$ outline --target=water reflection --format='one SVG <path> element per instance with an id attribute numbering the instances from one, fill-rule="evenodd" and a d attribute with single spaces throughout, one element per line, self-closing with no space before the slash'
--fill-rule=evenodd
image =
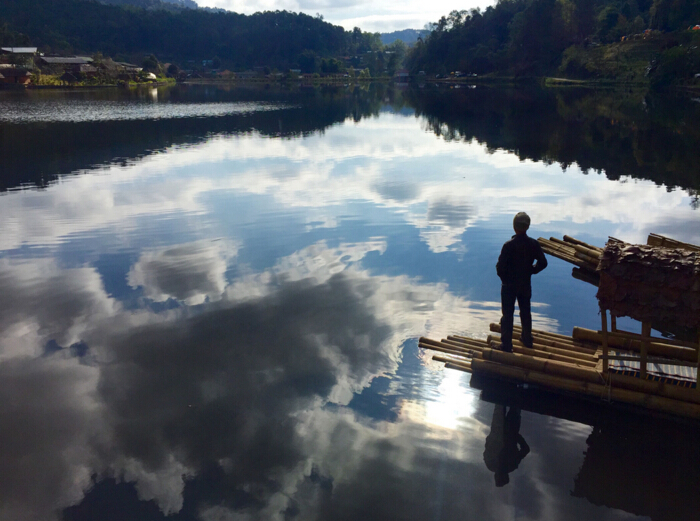
<path id="1" fill-rule="evenodd" d="M 516 407 L 507 408 L 503 405 L 497 404 L 494 408 L 493 418 L 491 424 L 491 430 L 486 439 L 484 455 L 484 461 L 488 469 L 494 472 L 495 486 L 501 487 L 509 483 L 509 474 L 518 468 L 520 463 L 530 451 L 530 447 L 520 433 L 521 419 L 521 410 Z"/>
<path id="2" fill-rule="evenodd" d="M 298 106 L 218 117 L 12 125 L 0 124 L 1 147 L 38 151 L 26 171 L 3 172 L 8 187 L 34 180 L 46 189 L 11 191 L 0 197 L 0 379 L 0 518 L 18 520 L 199 519 L 626 519 L 626 492 L 601 499 L 588 480 L 611 458 L 594 458 L 600 436 L 618 430 L 634 443 L 646 443 L 623 430 L 636 421 L 624 415 L 611 428 L 581 403 L 559 412 L 544 399 L 498 403 L 521 408 L 520 424 L 531 453 L 516 465 L 504 465 L 511 487 L 494 487 L 494 473 L 483 461 L 494 423 L 494 407 L 486 390 L 480 396 L 465 374 L 445 370 L 417 347 L 416 337 L 457 333 L 483 337 L 500 315 L 495 261 L 503 241 L 510 237 L 513 209 L 528 208 L 535 235 L 571 234 L 598 244 L 610 233 L 631 241 L 667 226 L 679 239 L 697 243 L 696 215 L 682 191 L 667 192 L 650 182 L 616 183 L 607 178 L 520 159 L 512 153 L 440 138 L 424 131 L 400 92 L 383 87 L 358 92 L 339 89 L 259 93 L 208 88 L 158 91 L 158 104 L 262 102 Z M 570 278 L 570 268 L 553 262 L 533 304 L 534 327 L 567 332 L 574 325 L 598 327 L 594 290 Z M 495 417 L 510 425 L 508 441 L 517 430 L 516 414 Z M 131 101 L 155 105 L 145 90 Z M 630 479 L 623 460 L 618 480 Z M 110 101 L 112 94 L 95 93 L 95 99 Z M 696 487 L 700 478 L 690 473 L 689 484 Z"/>

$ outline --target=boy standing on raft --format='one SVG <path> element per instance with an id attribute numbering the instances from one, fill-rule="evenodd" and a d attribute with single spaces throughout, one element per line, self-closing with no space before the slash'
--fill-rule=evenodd
<path id="1" fill-rule="evenodd" d="M 530 217 L 524 212 L 518 212 L 513 219 L 514 236 L 504 244 L 496 266 L 497 273 L 502 282 L 501 293 L 502 310 L 501 327 L 501 350 L 512 353 L 512 340 L 515 303 L 517 298 L 522 327 L 521 342 L 527 347 L 533 348 L 531 309 L 530 305 L 531 293 L 531 275 L 539 273 L 547 267 L 547 260 L 537 240 L 529 237 L 526 233 L 530 225 Z"/>

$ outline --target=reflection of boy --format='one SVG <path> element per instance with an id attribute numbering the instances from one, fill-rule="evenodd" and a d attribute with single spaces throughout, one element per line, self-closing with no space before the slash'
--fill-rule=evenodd
<path id="1" fill-rule="evenodd" d="M 521 421 L 520 409 L 511 407 L 506 414 L 506 407 L 502 405 L 495 405 L 490 434 L 486 437 L 484 456 L 484 460 L 488 469 L 494 472 L 495 485 L 500 488 L 509 482 L 509 473 L 516 470 L 522 460 L 531 450 L 519 432 Z"/>
<path id="2" fill-rule="evenodd" d="M 522 329 L 521 340 L 526 347 L 533 347 L 532 330 L 532 321 L 530 304 L 531 292 L 531 276 L 538 273 L 547 267 L 547 260 L 537 240 L 526 236 L 530 225 L 530 217 L 524 212 L 520 212 L 514 217 L 513 227 L 516 234 L 504 244 L 496 266 L 497 273 L 502 282 L 501 293 L 502 310 L 501 327 L 502 351 L 512 352 L 513 318 L 516 298 L 519 306 Z"/>

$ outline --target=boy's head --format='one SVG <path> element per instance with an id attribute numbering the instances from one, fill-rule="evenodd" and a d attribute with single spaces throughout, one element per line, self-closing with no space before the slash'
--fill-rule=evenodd
<path id="1" fill-rule="evenodd" d="M 529 228 L 530 224 L 530 217 L 524 212 L 518 212 L 515 216 L 513 220 L 513 228 L 516 233 L 522 233 L 526 232 Z"/>

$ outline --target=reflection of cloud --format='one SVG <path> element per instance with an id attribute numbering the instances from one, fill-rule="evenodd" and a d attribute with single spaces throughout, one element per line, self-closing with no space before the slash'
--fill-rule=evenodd
<path id="1" fill-rule="evenodd" d="M 415 200 L 420 194 L 420 190 L 418 185 L 413 183 L 407 183 L 402 181 L 391 182 L 387 181 L 378 183 L 375 186 L 377 193 L 387 200 L 398 202 L 398 203 Z"/>
<path id="2" fill-rule="evenodd" d="M 106 296 L 99 274 L 93 268 L 59 269 L 52 261 L 14 262 L 0 259 L 0 329 L 2 333 L 0 340 L 0 358 L 24 355 L 35 356 L 41 353 L 46 342 L 52 340 L 65 347 L 79 341 L 83 333 L 101 319 L 113 315 L 120 306 Z"/>
<path id="3" fill-rule="evenodd" d="M 93 447 L 95 442 L 99 442 L 103 425 L 93 393 L 99 372 L 96 368 L 81 365 L 75 360 L 23 358 L 0 362 L 0 433 L 2 457 L 0 457 L 0 519 L 18 521 L 35 521 L 51 519 L 56 509 L 79 502 L 91 482 L 91 475 L 95 471 L 96 457 Z"/>
<path id="4" fill-rule="evenodd" d="M 128 275 L 128 282 L 133 287 L 143 286 L 145 296 L 159 302 L 172 298 L 184 301 L 187 305 L 199 304 L 208 299 L 214 301 L 220 299 L 226 285 L 225 276 L 227 258 L 233 256 L 235 252 L 226 252 L 222 242 L 200 242 L 179 245 L 159 251 L 143 253 Z"/>
<path id="5" fill-rule="evenodd" d="M 11 487 L 0 487 L 0 510 L 8 519 L 47 520 L 53 511 L 79 501 L 93 474 L 133 481 L 142 500 L 153 499 L 164 513 L 178 512 L 182 506 L 185 478 L 193 479 L 212 466 L 220 470 L 223 490 L 235 491 L 215 505 L 201 506 L 208 517 L 240 509 L 241 496 L 254 519 L 273 519 L 292 504 L 323 496 L 307 491 L 311 462 L 322 462 L 321 476 L 331 475 L 336 483 L 352 482 L 362 463 L 349 461 L 350 447 L 363 447 L 379 456 L 391 435 L 378 433 L 376 427 L 360 427 L 342 407 L 379 375 L 395 373 L 405 341 L 425 333 L 438 336 L 448 333 L 483 334 L 499 313 L 497 303 L 475 304 L 449 293 L 445 284 L 426 284 L 408 277 L 372 276 L 359 262 L 370 252 L 385 252 L 383 239 L 363 243 L 349 243 L 330 248 L 322 241 L 280 260 L 271 270 L 243 275 L 223 291 L 212 285 L 220 300 L 206 302 L 199 313 L 190 317 L 187 308 L 160 313 L 124 311 L 106 295 L 93 269 L 61 270 L 42 260 L 16 266 L 7 262 L 0 266 L 1 281 L 15 281 L 14 294 L 32 306 L 19 309 L 11 298 L 0 300 L 6 345 L 25 343 L 35 348 L 13 353 L 22 357 L 0 361 L 0 375 L 7 372 L 5 391 L 13 398 L 0 400 L 0 417 L 12 417 L 12 439 L 24 439 L 25 448 L 3 456 L 9 469 L 22 465 L 21 484 L 53 467 L 53 489 L 36 502 L 33 512 L 20 513 L 25 496 L 10 501 Z M 223 248 L 197 243 L 143 255 L 130 273 L 145 279 L 153 292 L 189 298 L 161 271 L 189 274 L 193 259 L 210 267 L 202 273 L 221 273 L 217 259 L 226 255 Z M 64 350 L 37 359 L 41 346 L 54 337 L 61 345 L 81 341 L 88 347 L 90 367 Z M 62 414 L 67 424 L 33 425 Z M 56 427 L 61 431 L 52 438 L 39 435 Z M 328 402 L 341 407 L 336 413 L 324 410 Z M 21 437 L 25 425 L 38 435 Z M 27 454 L 43 454 L 44 458 L 30 459 Z M 397 447 L 406 449 L 409 436 Z M 199 275 L 196 280 L 219 281 Z"/>
<path id="6" fill-rule="evenodd" d="M 502 152 L 488 154 L 480 144 L 452 143 L 418 132 L 415 119 L 387 114 L 377 119 L 363 119 L 358 125 L 338 125 L 327 130 L 323 136 L 312 135 L 302 140 L 264 139 L 256 135 L 217 136 L 198 146 L 172 148 L 167 153 L 150 156 L 126 168 L 114 166 L 104 169 L 110 174 L 71 177 L 43 192 L 26 191 L 1 197 L 0 216 L 4 223 L 0 249 L 5 250 L 33 244 L 58 244 L 67 237 L 98 233 L 116 226 L 128 229 L 142 216 L 187 215 L 207 213 L 210 192 L 256 195 L 272 199 L 282 213 L 304 208 L 310 226 L 335 227 L 348 213 L 348 205 L 361 200 L 390 211 L 417 229 L 432 251 L 440 252 L 453 249 L 467 226 L 526 209 L 538 227 L 553 223 L 564 233 L 575 233 L 589 223 L 610 223 L 608 232 L 629 241 L 643 239 L 662 220 L 681 233 L 679 223 L 691 222 L 696 218 L 683 191 L 670 192 L 643 181 L 623 183 L 608 180 L 602 175 L 583 175 L 573 166 L 563 173 L 558 166 L 519 160 L 516 156 Z M 681 238 L 699 241 L 697 232 L 685 232 Z M 446 205 L 457 207 L 443 214 Z"/>

